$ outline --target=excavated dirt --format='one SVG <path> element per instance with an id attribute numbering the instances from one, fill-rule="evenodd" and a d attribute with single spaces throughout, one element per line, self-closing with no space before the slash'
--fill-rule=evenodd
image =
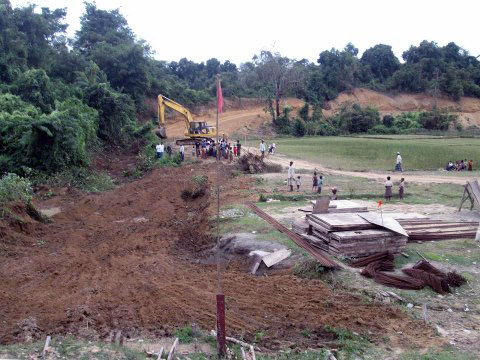
<path id="1" fill-rule="evenodd" d="M 200 198 L 183 200 L 180 193 L 190 186 L 191 175 L 209 175 L 209 181 L 215 178 L 213 165 L 204 163 L 175 169 L 159 169 L 140 180 L 122 185 L 110 192 L 90 195 L 69 191 L 36 205 L 61 206 L 63 210 L 52 217 L 53 223 L 47 224 L 29 221 L 23 227 L 3 220 L 0 227 L 0 343 L 26 341 L 50 335 L 71 333 L 87 338 L 107 338 L 112 331 L 121 330 L 125 336 L 162 336 L 170 334 L 178 327 L 194 323 L 205 329 L 215 329 L 215 295 L 217 291 L 217 273 L 209 251 L 215 241 L 208 234 L 209 209 L 205 205 L 209 198 L 209 192 Z M 332 290 L 320 281 L 301 280 L 291 275 L 291 270 L 283 270 L 261 277 L 247 275 L 245 265 L 240 260 L 223 266 L 222 283 L 227 305 L 227 333 L 252 341 L 258 331 L 266 334 L 260 344 L 272 350 L 289 346 L 316 347 L 336 340 L 324 330 L 324 326 L 345 327 L 367 336 L 375 343 L 385 343 L 394 348 L 425 348 L 442 343 L 431 328 L 411 318 L 396 308 L 366 303 L 358 297 Z M 228 178 L 228 171 L 222 171 L 228 185 L 223 196 L 226 202 L 246 202 L 253 179 L 244 177 Z M 300 334 L 305 331 L 312 335 L 308 338 Z"/>

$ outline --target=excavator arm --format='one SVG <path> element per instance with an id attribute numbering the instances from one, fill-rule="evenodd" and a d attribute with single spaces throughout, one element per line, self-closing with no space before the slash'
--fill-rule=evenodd
<path id="1" fill-rule="evenodd" d="M 165 107 L 167 107 L 179 113 L 183 116 L 185 123 L 185 135 L 193 141 L 196 138 L 200 139 L 203 138 L 209 138 L 216 135 L 216 131 L 215 127 L 209 126 L 204 122 L 195 122 L 190 111 L 183 106 L 176 102 L 160 94 L 158 97 L 158 105 L 157 110 L 159 127 L 156 131 L 156 135 L 161 138 L 166 138 Z M 187 142 L 178 139 L 177 143 L 182 142 L 189 143 L 187 138 Z"/>
<path id="2" fill-rule="evenodd" d="M 180 113 L 184 118 L 186 123 L 186 127 L 189 128 L 191 123 L 193 122 L 193 118 L 189 110 L 184 107 L 176 102 L 160 94 L 159 96 L 158 94 L 157 112 L 159 127 L 156 132 L 157 136 L 161 138 L 166 138 L 166 131 L 165 114 L 164 116 L 165 110 L 165 106 L 166 106 Z"/>

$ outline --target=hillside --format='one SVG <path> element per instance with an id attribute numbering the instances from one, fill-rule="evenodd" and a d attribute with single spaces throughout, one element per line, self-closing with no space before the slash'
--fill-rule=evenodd
<path id="1" fill-rule="evenodd" d="M 411 94 L 407 93 L 390 94 L 382 93 L 363 88 L 356 88 L 351 92 L 343 92 L 334 100 L 328 102 L 324 114 L 328 116 L 332 114 L 346 104 L 351 103 L 357 103 L 363 106 L 371 105 L 377 108 L 382 115 L 390 114 L 396 115 L 402 112 L 426 110 L 431 110 L 436 100 L 431 95 L 424 93 Z M 445 108 L 459 116 L 459 119 L 465 127 L 472 126 L 480 126 L 480 99 L 471 97 L 463 97 L 458 101 L 454 101 L 447 97 L 442 96 L 436 99 L 438 108 Z"/>

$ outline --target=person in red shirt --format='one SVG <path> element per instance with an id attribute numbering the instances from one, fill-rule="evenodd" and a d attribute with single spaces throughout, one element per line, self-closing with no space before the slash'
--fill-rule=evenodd
<path id="1" fill-rule="evenodd" d="M 473 171 L 473 160 L 469 160 L 468 163 L 468 171 Z"/>

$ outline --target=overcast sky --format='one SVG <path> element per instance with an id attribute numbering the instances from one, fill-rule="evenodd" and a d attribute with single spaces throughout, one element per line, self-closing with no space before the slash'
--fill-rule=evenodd
<path id="1" fill-rule="evenodd" d="M 401 59 L 401 53 L 413 44 L 417 45 L 424 39 L 436 41 L 441 46 L 453 41 L 475 56 L 480 55 L 480 48 L 478 19 L 480 7 L 480 2 L 474 0 L 438 1 L 424 0 L 382 0 L 338 0 L 334 1 L 320 0 L 244 0 L 240 1 L 226 0 L 132 0 L 96 0 L 97 7 L 103 9 L 119 9 L 128 21 L 129 25 L 138 37 L 146 40 L 156 52 L 155 57 L 160 60 L 177 61 L 183 57 L 199 62 L 215 57 L 221 61 L 229 60 L 237 64 L 251 60 L 252 56 L 262 50 L 275 50 L 288 57 L 316 61 L 320 52 L 334 47 L 341 50 L 350 41 L 362 52 L 370 47 L 380 43 L 391 45 L 396 55 Z M 84 9 L 83 0 L 39 0 L 33 1 L 11 0 L 13 6 L 20 6 L 31 3 L 52 9 L 67 7 L 68 34 L 72 37 L 79 28 L 79 19 Z"/>

